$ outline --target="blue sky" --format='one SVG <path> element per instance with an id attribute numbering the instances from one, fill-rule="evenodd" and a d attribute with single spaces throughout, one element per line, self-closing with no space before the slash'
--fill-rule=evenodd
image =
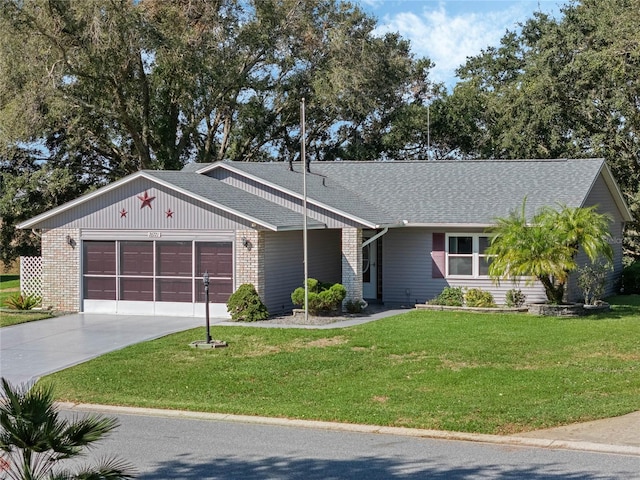
<path id="1" fill-rule="evenodd" d="M 535 11 L 541 11 L 559 17 L 561 6 L 570 2 L 561 0 L 494 0 L 484 1 L 462 0 L 353 0 L 367 12 L 379 19 L 379 32 L 396 31 L 411 42 L 413 52 L 419 57 L 429 57 L 436 65 L 431 73 L 433 81 L 444 82 L 450 87 L 456 82 L 454 70 L 464 63 L 467 57 L 475 55 L 488 46 L 497 46 L 507 29 L 516 30 L 519 24 L 532 16 Z"/>

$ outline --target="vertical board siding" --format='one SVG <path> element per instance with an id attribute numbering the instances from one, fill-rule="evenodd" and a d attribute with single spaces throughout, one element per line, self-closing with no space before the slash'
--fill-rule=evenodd
<path id="1" fill-rule="evenodd" d="M 506 291 L 513 288 L 519 288 L 527 297 L 527 302 L 537 302 L 544 301 L 546 297 L 542 286 L 537 282 L 531 286 L 527 285 L 522 281 L 516 285 L 510 282 L 502 282 L 497 286 L 489 278 L 475 279 L 456 279 L 434 278 L 433 265 L 431 254 L 433 250 L 433 231 L 426 228 L 393 229 L 384 237 L 383 266 L 384 285 L 383 294 L 383 302 L 393 304 L 406 304 L 423 303 L 434 298 L 447 286 L 473 288 L 479 288 L 491 292 L 496 302 L 500 304 L 504 303 Z"/>
<path id="2" fill-rule="evenodd" d="M 248 227 L 251 223 L 229 213 L 200 202 L 180 193 L 144 178 L 139 178 L 76 206 L 42 222 L 42 228 L 56 228 L 60 227 L 71 228 L 114 230 L 208 230 L 216 229 L 233 230 Z M 141 208 L 142 202 L 137 196 L 144 196 L 145 191 L 151 197 L 155 197 L 148 206 Z"/>

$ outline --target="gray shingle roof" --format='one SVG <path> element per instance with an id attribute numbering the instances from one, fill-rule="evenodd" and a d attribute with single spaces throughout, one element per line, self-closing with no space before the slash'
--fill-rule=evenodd
<path id="1" fill-rule="evenodd" d="M 377 224 L 393 224 L 406 219 L 411 224 L 492 224 L 496 217 L 506 216 L 515 209 L 519 208 L 526 196 L 528 216 L 541 207 L 558 203 L 574 206 L 582 206 L 604 163 L 603 159 L 562 159 L 558 160 L 448 161 L 420 162 L 313 162 L 310 167 L 312 174 L 308 176 L 308 197 Z M 295 166 L 296 172 L 289 172 L 286 163 L 257 163 L 229 162 L 230 166 L 301 195 L 302 187 L 300 165 Z"/>
<path id="2" fill-rule="evenodd" d="M 249 216 L 258 220 L 263 224 L 271 225 L 279 229 L 301 229 L 303 225 L 303 218 L 301 214 L 214 179 L 203 175 L 181 171 L 144 171 L 149 175 L 199 197 L 224 206 L 232 210 Z M 308 228 L 315 228 L 324 227 L 324 224 L 308 218 Z"/>
<path id="3" fill-rule="evenodd" d="M 435 161 L 431 162 L 313 162 L 307 178 L 307 195 L 309 201 L 360 222 L 363 226 L 424 225 L 487 225 L 521 207 L 523 199 L 527 197 L 527 212 L 529 216 L 543 206 L 552 206 L 557 203 L 573 206 L 582 206 L 602 170 L 611 178 L 602 159 L 564 159 L 556 160 Z M 294 165 L 294 171 L 290 171 L 286 162 L 261 163 L 239 162 L 219 162 L 211 164 L 189 164 L 181 171 L 146 171 L 142 173 L 213 204 L 270 228 L 281 230 L 302 228 L 303 219 L 300 213 L 206 175 L 211 169 L 224 168 L 234 170 L 302 198 L 303 188 L 301 165 Z M 90 199 L 135 177 L 138 173 L 21 223 L 18 228 L 31 228 L 39 222 Z M 322 228 L 324 224 L 308 218 L 309 228 Z M 627 212 L 625 217 L 632 218 L 619 194 L 618 205 Z"/>

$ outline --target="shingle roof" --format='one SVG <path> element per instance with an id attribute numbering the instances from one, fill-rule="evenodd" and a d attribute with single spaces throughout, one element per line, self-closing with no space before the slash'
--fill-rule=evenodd
<path id="1" fill-rule="evenodd" d="M 301 214 L 242 190 L 226 184 L 210 177 L 203 175 L 181 171 L 144 171 L 144 173 L 199 197 L 224 206 L 231 210 L 256 219 L 262 224 L 273 226 L 279 230 L 286 229 L 301 229 L 303 225 L 303 218 Z M 315 228 L 324 227 L 324 224 L 308 218 L 307 222 L 309 228 Z"/>
<path id="2" fill-rule="evenodd" d="M 312 174 L 307 176 L 307 189 L 309 198 L 381 225 L 395 223 L 405 220 L 412 224 L 490 224 L 521 206 L 526 196 L 528 216 L 544 205 L 564 204 L 568 206 L 582 206 L 604 164 L 603 159 L 561 159 L 557 160 L 436 161 L 428 162 L 313 162 L 310 167 Z M 289 172 L 287 163 L 262 163 L 228 162 L 229 167 L 263 179 L 284 189 L 301 194 L 302 188 L 300 165 L 295 166 L 296 172 Z"/>
<path id="3" fill-rule="evenodd" d="M 525 197 L 528 217 L 540 208 L 558 203 L 573 207 L 582 206 L 601 172 L 626 220 L 633 219 L 619 192 L 603 159 L 561 159 L 556 160 L 433 161 L 429 162 L 313 162 L 307 175 L 307 197 L 309 202 L 356 221 L 364 227 L 407 225 L 489 225 L 520 207 Z M 301 164 L 294 165 L 294 171 L 290 171 L 286 162 L 261 163 L 251 162 L 218 162 L 210 164 L 189 164 L 181 171 L 149 171 L 139 172 L 19 224 L 18 228 L 32 228 L 39 222 L 143 175 L 240 216 L 275 230 L 301 229 L 303 221 L 302 214 L 206 174 L 221 167 L 301 198 L 303 194 Z M 324 224 L 308 218 L 309 228 L 322 228 Z"/>

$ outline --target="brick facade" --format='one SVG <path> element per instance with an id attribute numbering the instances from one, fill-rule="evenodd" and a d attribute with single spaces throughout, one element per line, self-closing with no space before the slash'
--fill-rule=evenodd
<path id="1" fill-rule="evenodd" d="M 355 228 L 342 228 L 342 283 L 347 291 L 345 302 L 350 300 L 355 301 L 363 298 L 362 281 L 362 230 Z"/>
<path id="2" fill-rule="evenodd" d="M 236 265 L 235 275 L 236 281 L 236 288 L 245 283 L 249 283 L 253 285 L 261 298 L 264 299 L 265 287 L 265 262 L 264 258 L 265 246 L 265 232 L 253 230 L 237 230 L 235 234 L 235 243 Z"/>
<path id="3" fill-rule="evenodd" d="M 80 233 L 78 229 L 59 228 L 43 231 L 41 240 L 42 248 L 42 274 L 43 296 L 42 303 L 43 307 L 61 311 L 76 312 L 80 310 L 80 262 L 81 250 Z"/>

